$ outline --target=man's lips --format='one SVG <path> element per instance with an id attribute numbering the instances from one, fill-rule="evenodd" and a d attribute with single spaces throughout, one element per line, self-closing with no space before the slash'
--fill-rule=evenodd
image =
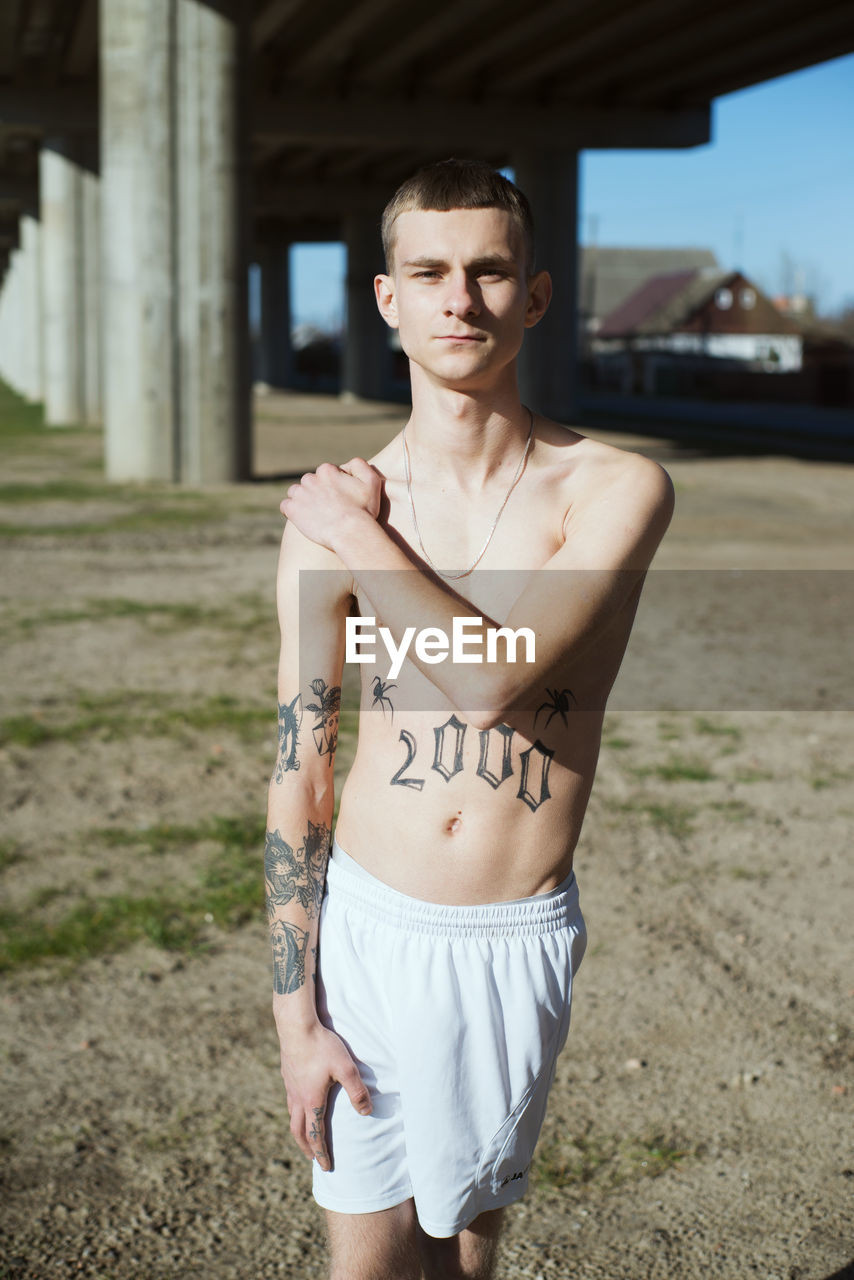
<path id="1" fill-rule="evenodd" d="M 485 335 L 469 334 L 453 334 L 449 335 L 437 335 L 438 340 L 442 341 L 459 343 L 462 342 L 481 342 L 485 341 Z"/>

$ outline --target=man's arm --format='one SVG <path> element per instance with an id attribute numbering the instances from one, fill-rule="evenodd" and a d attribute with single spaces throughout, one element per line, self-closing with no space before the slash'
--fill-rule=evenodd
<path id="1" fill-rule="evenodd" d="M 427 664 L 410 647 L 408 657 L 479 729 L 502 723 L 512 708 L 544 685 L 551 672 L 562 663 L 574 661 L 594 645 L 639 586 L 672 515 L 674 491 L 664 469 L 639 455 L 625 455 L 573 509 L 568 518 L 567 542 L 527 584 L 502 625 L 512 630 L 527 626 L 535 635 L 535 660 L 531 664 L 508 661 L 505 646 L 498 645 L 496 662 L 465 665 L 450 662 Z M 416 567 L 375 520 L 380 479 L 360 458 L 341 469 L 324 466 L 292 488 L 281 509 L 312 538 L 324 539 L 348 568 L 383 625 L 390 629 L 398 645 L 407 627 L 438 627 L 451 636 L 454 617 L 481 617 L 483 629 L 500 625 L 461 601 L 452 589 Z"/>
<path id="2" fill-rule="evenodd" d="M 342 1083 L 357 1111 L 370 1112 L 370 1097 L 345 1046 L 317 1017 L 315 997 L 319 917 L 330 845 L 334 801 L 333 766 L 337 737 L 346 614 L 352 580 L 328 551 L 308 541 L 290 524 L 283 537 L 277 579 L 277 598 L 281 635 L 278 689 L 279 747 L 269 788 L 265 864 L 266 899 L 273 955 L 273 1008 L 280 1042 L 282 1069 L 294 1137 L 305 1154 L 329 1168 L 325 1123 L 327 1093 L 334 1082 Z M 300 570 L 320 570 L 309 575 L 312 590 L 303 590 L 303 616 L 300 611 Z"/>

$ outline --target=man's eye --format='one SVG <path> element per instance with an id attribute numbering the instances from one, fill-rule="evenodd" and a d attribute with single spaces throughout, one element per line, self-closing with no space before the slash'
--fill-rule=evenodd
<path id="1" fill-rule="evenodd" d="M 483 279 L 500 280 L 506 278 L 506 273 L 495 269 L 484 269 L 477 272 L 478 278 Z"/>
<path id="2" fill-rule="evenodd" d="M 423 270 L 415 273 L 415 278 L 435 278 L 440 274 L 434 270 Z"/>

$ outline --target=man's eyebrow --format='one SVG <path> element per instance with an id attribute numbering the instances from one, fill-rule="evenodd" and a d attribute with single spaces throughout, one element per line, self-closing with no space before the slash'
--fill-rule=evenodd
<path id="1" fill-rule="evenodd" d="M 406 260 L 402 265 L 405 267 L 439 267 L 447 265 L 444 261 L 426 256 Z"/>
<path id="2" fill-rule="evenodd" d="M 468 270 L 473 270 L 499 266 L 503 269 L 514 269 L 517 264 L 513 257 L 498 254 L 494 254 L 475 259 L 466 264 Z M 442 268 L 448 265 L 445 260 L 431 257 L 425 255 L 404 261 L 402 267 L 433 268 Z"/>

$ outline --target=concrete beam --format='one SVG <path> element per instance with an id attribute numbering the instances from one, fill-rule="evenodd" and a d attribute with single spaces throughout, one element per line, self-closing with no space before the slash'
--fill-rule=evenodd
<path id="1" fill-rule="evenodd" d="M 70 43 L 66 54 L 64 68 L 66 74 L 72 77 L 76 77 L 90 74 L 98 65 L 98 0 L 82 0 L 78 12 Z"/>
<path id="2" fill-rule="evenodd" d="M 708 52 L 671 66 L 651 83 L 633 95 L 633 100 L 640 103 L 669 92 L 703 92 L 696 86 L 713 83 L 717 94 L 728 92 L 730 83 L 755 83 L 814 62 L 819 56 L 811 51 L 826 40 L 824 57 L 831 57 L 844 39 L 847 50 L 851 48 L 852 18 L 849 6 L 842 4 L 833 10 L 814 13 L 798 5 L 799 16 L 779 25 L 766 23 L 750 35 L 742 34 L 732 47 L 713 46 Z"/>
<path id="3" fill-rule="evenodd" d="M 470 74 L 490 65 L 498 58 L 508 54 L 516 56 L 526 41 L 534 40 L 541 41 L 544 47 L 550 47 L 551 29 L 572 20 L 574 12 L 585 7 L 585 0 L 553 0 L 548 4 L 537 6 L 519 6 L 519 14 L 490 30 L 485 31 L 482 39 L 476 40 L 442 58 L 435 72 L 431 71 L 424 80 L 432 88 L 448 87 L 465 80 Z"/>
<path id="4" fill-rule="evenodd" d="M 564 147 L 572 150 L 643 147 L 686 147 L 708 143 L 711 133 L 709 106 L 686 108 L 674 111 L 649 108 L 580 108 L 564 104 L 541 108 L 496 99 L 471 103 L 441 102 L 432 97 L 421 100 L 385 99 L 358 93 L 343 99 L 324 98 L 291 89 L 276 97 L 257 98 L 252 113 L 254 137 L 277 138 L 291 145 L 312 145 L 322 141 L 342 147 L 378 144 L 434 153 L 441 147 L 479 151 L 499 137 L 507 150 L 527 145 L 533 137 L 540 146 Z"/>
<path id="5" fill-rule="evenodd" d="M 10 128 L 27 127 L 66 135 L 82 132 L 98 132 L 98 93 L 95 87 L 87 83 L 52 86 L 0 86 L 0 127 Z"/>
<path id="6" fill-rule="evenodd" d="M 269 41 L 274 38 L 279 31 L 308 0 L 271 0 L 252 21 L 249 38 L 250 47 L 253 52 L 257 52 Z"/>
<path id="7" fill-rule="evenodd" d="M 384 206 L 394 193 L 397 184 L 363 184 L 355 182 L 307 182 L 297 179 L 294 183 L 282 182 L 257 185 L 254 192 L 253 207 L 256 216 L 275 216 L 288 219 L 299 219 L 314 216 L 323 218 L 342 217 L 348 213 L 371 212 Z"/>
<path id="8" fill-rule="evenodd" d="M 360 81 L 369 80 L 373 83 L 380 83 L 417 60 L 426 50 L 451 40 L 459 30 L 478 18 L 481 13 L 488 14 L 495 9 L 495 0 L 469 0 L 464 4 L 425 7 L 423 20 L 407 33 L 396 33 L 383 53 L 371 58 L 366 68 L 361 70 L 358 77 Z"/>
<path id="9" fill-rule="evenodd" d="M 721 20 L 720 12 L 712 8 L 705 12 L 694 15 L 690 23 L 676 24 L 669 13 L 658 18 L 653 28 L 647 20 L 645 27 L 646 38 L 635 42 L 629 41 L 610 57 L 592 59 L 570 78 L 573 98 L 600 95 L 616 83 L 620 85 L 620 98 L 636 100 L 635 88 L 651 90 L 656 99 L 660 101 L 661 76 L 675 65 L 687 73 L 686 78 L 692 77 L 697 60 L 709 46 L 714 44 Z M 741 42 L 746 31 L 759 26 L 765 35 L 782 16 L 783 0 L 751 0 L 750 5 L 743 5 L 727 15 L 727 28 L 730 47 L 734 48 Z M 802 8 L 802 0 L 796 0 L 798 9 Z"/>
<path id="10" fill-rule="evenodd" d="M 16 41 L 22 0 L 6 0 L 0 7 L 0 76 L 5 77 L 11 74 L 15 65 L 16 47 Z"/>
<path id="11" fill-rule="evenodd" d="M 337 21 L 331 22 L 320 38 L 298 59 L 301 78 L 305 73 L 314 74 L 323 69 L 339 66 L 352 56 L 353 45 L 357 37 L 368 27 L 387 12 L 399 6 L 399 0 L 363 0 L 354 4 Z"/>
<path id="12" fill-rule="evenodd" d="M 252 241 L 255 249 L 270 245 L 275 245 L 285 239 L 290 243 L 319 243 L 339 241 L 344 239 L 341 218 L 302 218 L 295 220 L 282 217 L 265 217 L 258 220 L 253 228 Z"/>
<path id="13" fill-rule="evenodd" d="M 37 176 L 29 177 L 5 176 L 0 173 L 0 202 L 11 202 L 25 204 L 31 203 L 38 195 L 38 181 Z"/>
<path id="14" fill-rule="evenodd" d="M 581 30 L 571 20 L 549 40 L 542 40 L 533 50 L 526 50 L 500 67 L 500 78 L 504 92 L 524 92 L 537 82 L 551 75 L 558 75 L 571 93 L 573 72 L 577 67 L 584 71 L 593 62 L 607 61 L 611 53 L 620 50 L 623 42 L 647 44 L 651 25 L 665 22 L 678 23 L 685 15 L 685 0 L 646 0 L 640 4 L 612 6 L 611 13 L 603 13 L 601 4 L 597 6 L 597 20 Z"/>

